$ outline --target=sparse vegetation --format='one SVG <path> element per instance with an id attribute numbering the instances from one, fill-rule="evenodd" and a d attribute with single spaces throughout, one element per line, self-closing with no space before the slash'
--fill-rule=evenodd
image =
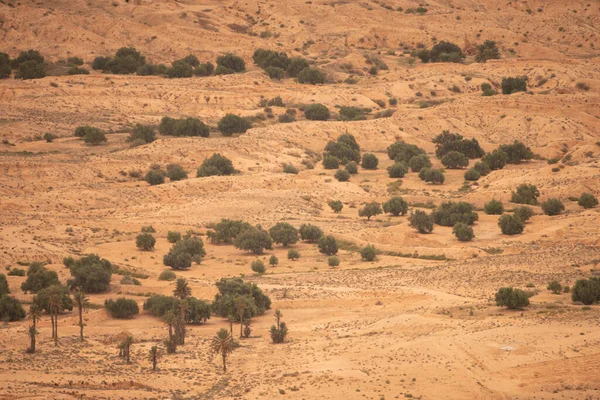
<path id="1" fill-rule="evenodd" d="M 510 309 L 522 309 L 530 304 L 528 295 L 522 290 L 510 287 L 504 287 L 499 289 L 495 296 L 496 304 L 498 306 L 504 306 Z"/>

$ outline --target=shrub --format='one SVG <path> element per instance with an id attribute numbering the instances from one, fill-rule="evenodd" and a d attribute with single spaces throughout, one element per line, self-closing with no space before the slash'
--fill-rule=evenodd
<path id="1" fill-rule="evenodd" d="M 229 53 L 218 57 L 216 61 L 218 67 L 220 66 L 228 69 L 234 72 L 245 72 L 245 61 L 241 58 Z"/>
<path id="2" fill-rule="evenodd" d="M 458 63 L 462 61 L 465 57 L 460 47 L 453 43 L 445 41 L 440 41 L 433 46 L 429 54 L 430 60 L 432 62 L 451 62 Z"/>
<path id="3" fill-rule="evenodd" d="M 88 75 L 89 73 L 89 71 L 88 70 L 84 68 L 72 66 L 67 72 L 68 75 Z"/>
<path id="4" fill-rule="evenodd" d="M 271 255 L 271 257 L 269 259 L 269 265 L 273 267 L 277 265 L 278 265 L 278 259 L 275 255 Z"/>
<path id="5" fill-rule="evenodd" d="M 200 63 L 194 70 L 194 75 L 199 76 L 209 76 L 215 71 L 215 67 L 212 63 L 208 62 L 209 63 Z"/>
<path id="6" fill-rule="evenodd" d="M 552 281 L 548 284 L 547 289 L 550 290 L 551 290 L 553 294 L 560 294 L 562 290 L 562 285 L 557 281 Z"/>
<path id="7" fill-rule="evenodd" d="M 477 181 L 480 177 L 481 176 L 479 172 L 476 169 L 472 168 L 465 172 L 464 177 L 465 181 Z"/>
<path id="8" fill-rule="evenodd" d="M 424 181 L 427 182 L 440 184 L 444 183 L 445 179 L 444 174 L 441 170 L 437 169 L 429 168 L 423 168 L 419 173 L 419 178 Z"/>
<path id="9" fill-rule="evenodd" d="M 372 203 L 368 203 L 362 208 L 358 210 L 359 217 L 367 217 L 368 221 L 372 217 L 380 214 L 383 212 L 380 203 L 374 202 L 370 202 Z"/>
<path id="10" fill-rule="evenodd" d="M 408 165 L 412 157 L 425 154 L 424 150 L 416 146 L 417 145 L 408 144 L 402 141 L 398 141 L 391 145 L 387 149 L 388 157 L 392 160 L 399 162 L 403 162 Z"/>
<path id="11" fill-rule="evenodd" d="M 337 169 L 339 166 L 339 161 L 336 157 L 332 155 L 326 154 L 323 158 L 322 162 L 325 169 Z"/>
<path id="12" fill-rule="evenodd" d="M 421 169 L 426 168 L 431 168 L 432 164 L 429 158 L 425 154 L 421 154 L 411 157 L 411 158 L 408 163 L 409 166 L 413 173 L 414 172 L 420 172 Z"/>
<path id="13" fill-rule="evenodd" d="M 431 214 L 431 216 L 436 224 L 443 226 L 453 226 L 457 223 L 463 223 L 469 225 L 471 225 L 478 220 L 478 214 L 473 211 L 473 205 L 466 202 L 458 202 L 448 201 L 440 204 Z"/>
<path id="14" fill-rule="evenodd" d="M 16 70 L 15 75 L 14 74 L 15 79 L 22 79 L 24 80 L 45 78 L 46 74 L 46 68 L 44 63 L 33 60 L 29 60 L 20 64 Z"/>
<path id="15" fill-rule="evenodd" d="M 69 267 L 72 278 L 68 281 L 68 285 L 72 288 L 76 288 L 88 293 L 98 293 L 106 291 L 109 287 L 113 269 L 112 265 L 108 260 L 101 258 L 98 255 L 90 254 L 73 261 Z"/>
<path id="16" fill-rule="evenodd" d="M 186 171 L 178 164 L 170 164 L 167 166 L 167 170 L 166 174 L 172 182 L 173 181 L 177 181 L 187 179 L 188 175 L 187 171 Z"/>
<path id="17" fill-rule="evenodd" d="M 23 63 L 29 61 L 33 61 L 37 63 L 44 63 L 44 58 L 38 51 L 29 49 L 31 50 L 25 51 L 21 51 L 17 57 L 11 61 L 11 65 L 13 69 L 17 68 Z M 1 53 L 4 54 L 6 53 Z"/>
<path id="18" fill-rule="evenodd" d="M 131 299 L 129 299 L 122 297 L 115 300 L 111 299 L 105 300 L 105 307 L 113 318 L 123 319 L 127 319 L 131 318 L 135 315 L 139 314 L 139 308 L 137 302 Z"/>
<path id="19" fill-rule="evenodd" d="M 156 243 L 156 239 L 149 233 L 142 233 L 136 237 L 136 245 L 138 249 L 148 251 L 153 250 Z"/>
<path id="20" fill-rule="evenodd" d="M 199 119 L 190 117 L 186 118 L 176 119 L 164 116 L 161 120 L 159 127 L 159 132 L 162 134 L 180 137 L 189 136 L 209 137 L 210 128 Z"/>
<path id="21" fill-rule="evenodd" d="M 318 69 L 309 67 L 307 67 L 299 72 L 296 78 L 298 83 L 305 84 L 312 84 L 314 85 L 319 84 L 323 84 L 325 81 L 325 74 Z"/>
<path id="22" fill-rule="evenodd" d="M 299 229 L 300 237 L 302 241 L 310 242 L 314 243 L 318 241 L 319 238 L 323 236 L 323 231 L 318 227 L 314 225 L 310 224 L 302 224 Z"/>
<path id="23" fill-rule="evenodd" d="M 345 166 L 345 170 L 350 174 L 357 174 L 358 172 L 358 166 L 356 162 L 354 161 L 350 161 L 352 162 L 348 162 Z"/>
<path id="24" fill-rule="evenodd" d="M 404 163 L 402 162 L 393 162 L 395 163 L 391 166 L 387 168 L 388 174 L 390 178 L 402 178 L 408 171 Z"/>
<path id="25" fill-rule="evenodd" d="M 540 193 L 536 186 L 531 184 L 522 184 L 517 187 L 516 192 L 512 192 L 511 198 L 511 202 L 521 204 L 526 204 L 533 205 L 537 204 L 537 198 L 539 197 Z"/>
<path id="26" fill-rule="evenodd" d="M 311 120 L 315 120 L 324 121 L 330 119 L 330 111 L 326 106 L 322 104 L 316 103 L 317 104 L 312 104 L 308 106 L 304 109 L 304 114 L 306 119 Z"/>
<path id="27" fill-rule="evenodd" d="M 169 270 L 165 270 L 161 272 L 158 278 L 159 281 L 172 281 L 176 279 L 176 275 L 173 271 Z"/>
<path id="28" fill-rule="evenodd" d="M 504 287 L 499 289 L 495 296 L 496 306 L 505 306 L 509 309 L 520 309 L 529 305 L 530 304 L 528 294 L 522 290 L 510 287 Z"/>
<path id="29" fill-rule="evenodd" d="M 363 169 L 372 170 L 377 169 L 378 164 L 379 160 L 378 159 L 374 154 L 370 153 L 365 153 L 362 158 L 362 161 L 361 166 Z"/>
<path id="30" fill-rule="evenodd" d="M 16 268 L 12 268 L 8 271 L 7 275 L 10 276 L 25 276 L 26 274 L 25 270 L 24 269 Z"/>
<path id="31" fill-rule="evenodd" d="M 337 243 L 335 237 L 331 235 L 323 236 L 318 240 L 318 247 L 320 252 L 327 255 L 331 256 L 337 254 L 338 248 Z"/>
<path id="32" fill-rule="evenodd" d="M 281 68 L 272 66 L 268 66 L 268 67 L 264 69 L 265 73 L 272 79 L 280 80 L 284 78 L 285 72 L 285 70 Z"/>
<path id="33" fill-rule="evenodd" d="M 561 214 L 565 209 L 565 207 L 563 203 L 558 199 L 554 198 L 549 198 L 546 202 L 542 203 L 541 207 L 543 211 L 546 215 L 552 216 Z"/>
<path id="34" fill-rule="evenodd" d="M 278 120 L 281 123 L 291 123 L 296 121 L 296 117 L 293 115 L 287 113 L 279 115 Z"/>
<path id="35" fill-rule="evenodd" d="M 264 263 L 260 260 L 256 259 L 258 260 L 253 261 L 251 265 L 251 269 L 256 273 L 261 274 L 265 273 L 266 269 Z"/>
<path id="36" fill-rule="evenodd" d="M 343 205 L 341 201 L 337 200 L 331 200 L 333 201 L 329 201 L 328 205 L 335 213 L 339 213 L 343 209 Z"/>
<path id="37" fill-rule="evenodd" d="M 586 209 L 593 208 L 599 204 L 598 199 L 590 193 L 583 193 L 580 197 L 578 201 L 578 205 L 585 208 Z"/>
<path id="38" fill-rule="evenodd" d="M 218 123 L 218 130 L 225 136 L 231 136 L 235 133 L 245 133 L 248 129 L 252 128 L 252 124 L 248 120 L 237 115 L 231 114 L 226 114 Z"/>
<path id="39" fill-rule="evenodd" d="M 513 235 L 522 233 L 524 229 L 524 224 L 522 220 L 516 216 L 508 214 L 504 214 L 499 218 L 498 225 L 500 228 L 502 233 L 506 235 Z"/>
<path id="40" fill-rule="evenodd" d="M 469 159 L 463 154 L 459 152 L 455 151 L 450 151 L 443 157 L 441 161 L 444 166 L 451 169 L 455 169 L 467 167 L 469 163 Z"/>
<path id="41" fill-rule="evenodd" d="M 504 208 L 502 202 L 494 199 L 484 205 L 484 212 L 489 215 L 502 215 L 504 211 Z"/>
<path id="42" fill-rule="evenodd" d="M 94 145 L 98 145 L 104 142 L 108 142 L 104 132 L 98 129 L 94 128 L 91 128 L 93 129 L 87 131 L 83 137 L 84 142 L 88 144 Z"/>
<path id="43" fill-rule="evenodd" d="M 265 249 L 270 250 L 272 249 L 273 240 L 272 239 L 267 232 L 259 228 L 251 228 L 243 231 L 238 235 L 234 242 L 234 246 L 240 250 L 249 251 L 255 254 L 262 254 Z"/>
<path id="44" fill-rule="evenodd" d="M 454 234 L 459 241 L 471 241 L 474 237 L 474 235 L 472 227 L 471 227 L 466 224 L 462 223 L 459 222 L 454 225 L 452 233 Z"/>
<path id="45" fill-rule="evenodd" d="M 283 169 L 283 172 L 289 174 L 298 174 L 298 170 L 293 164 L 289 163 L 290 164 L 286 164 Z"/>
<path id="46" fill-rule="evenodd" d="M 600 278 L 596 277 L 593 277 L 587 280 L 583 279 L 581 280 L 577 280 L 576 283 L 571 290 L 572 298 L 573 302 L 581 302 L 586 305 L 590 305 L 600 301 Z"/>
<path id="47" fill-rule="evenodd" d="M 462 135 L 448 132 L 450 131 L 445 130 L 433 139 L 433 143 L 436 144 L 436 156 L 441 159 L 449 153 L 455 151 L 461 153 L 468 158 L 473 159 L 482 157 L 485 153 L 476 139 L 464 139 Z"/>
<path id="48" fill-rule="evenodd" d="M 10 57 L 5 53 L 0 52 L 0 79 L 9 78 L 12 72 L 12 69 Z"/>
<path id="49" fill-rule="evenodd" d="M 172 66 L 166 70 L 166 75 L 170 78 L 188 78 L 193 76 L 194 70 L 193 66 L 182 60 L 176 60 L 172 62 Z"/>
<path id="50" fill-rule="evenodd" d="M 533 210 L 529 207 L 525 206 L 521 206 L 514 209 L 514 215 L 520 219 L 521 221 L 525 222 L 531 218 L 534 214 Z"/>
<path id="51" fill-rule="evenodd" d="M 508 156 L 500 149 L 497 149 L 487 154 L 481 160 L 488 166 L 490 170 L 498 170 L 504 168 L 508 160 Z"/>
<path id="52" fill-rule="evenodd" d="M 329 141 L 324 150 L 324 158 L 328 156 L 332 156 L 336 158 L 343 164 L 353 161 L 357 163 L 361 161 L 360 148 L 353 135 L 349 134 L 343 134 L 338 137 L 336 141 Z"/>
<path id="53" fill-rule="evenodd" d="M 507 156 L 507 163 L 516 164 L 520 163 L 524 160 L 528 160 L 532 159 L 534 155 L 530 148 L 526 146 L 521 142 L 516 141 L 512 144 L 508 145 L 500 145 L 499 150 L 503 151 Z"/>
<path id="54" fill-rule="evenodd" d="M 274 242 L 287 246 L 298 242 L 298 230 L 290 224 L 286 222 L 280 222 L 275 225 L 269 229 L 269 233 Z"/>
<path id="55" fill-rule="evenodd" d="M 478 162 L 474 164 L 473 169 L 477 171 L 481 176 L 485 176 L 489 174 L 491 171 L 491 170 L 488 164 L 484 162 Z"/>
<path id="56" fill-rule="evenodd" d="M 212 308 L 215 314 L 221 317 L 226 318 L 231 315 L 237 316 L 238 312 L 235 308 L 235 298 L 238 296 L 249 296 L 253 299 L 255 307 L 251 307 L 244 316 L 245 320 L 257 315 L 263 315 L 265 311 L 270 309 L 271 305 L 271 301 L 269 297 L 263 293 L 261 289 L 254 283 L 245 282 L 240 278 L 222 278 L 216 284 L 219 293 L 216 293 Z"/>
<path id="57" fill-rule="evenodd" d="M 218 175 L 216 176 L 231 175 L 237 171 L 233 167 L 232 161 L 218 153 L 214 153 L 210 158 L 204 160 L 202 164 L 199 168 L 197 172 L 197 177 L 204 177 Z"/>
<path id="58" fill-rule="evenodd" d="M 428 215 L 422 210 L 417 210 L 411 214 L 409 226 L 415 229 L 422 234 L 427 233 L 431 233 L 433 229 L 433 225 L 434 221 L 432 216 Z"/>
<path id="59" fill-rule="evenodd" d="M 150 184 L 151 185 L 158 185 L 164 183 L 165 179 L 165 173 L 163 170 L 151 169 L 146 173 L 144 180 Z"/>
<path id="60" fill-rule="evenodd" d="M 185 270 L 190 268 L 192 261 L 200 263 L 202 258 L 206 255 L 203 242 L 200 238 L 187 235 L 173 245 L 169 251 L 163 258 L 163 264 L 177 270 Z"/>
<path id="61" fill-rule="evenodd" d="M 17 299 L 6 294 L 2 294 L 0 297 L 0 320 L 5 321 L 16 321 L 21 320 L 25 318 L 26 314 L 22 306 Z"/>
<path id="62" fill-rule="evenodd" d="M 53 285 L 59 284 L 57 272 L 49 270 L 40 263 L 35 262 L 30 265 L 27 272 L 27 278 L 21 285 L 21 290 L 26 293 L 30 292 L 35 294 L 44 289 Z"/>
<path id="63" fill-rule="evenodd" d="M 300 253 L 295 249 L 292 249 L 288 250 L 287 258 L 291 260 L 298 260 L 296 259 L 300 258 Z"/>
<path id="64" fill-rule="evenodd" d="M 362 260 L 367 261 L 374 261 L 376 258 L 377 252 L 374 246 L 372 245 L 367 245 L 366 247 L 362 248 L 360 252 L 361 258 Z"/>
<path id="65" fill-rule="evenodd" d="M 336 256 L 331 256 L 329 257 L 328 258 L 328 265 L 331 267 L 335 267 L 339 266 L 340 262 L 340 259 Z"/>
<path id="66" fill-rule="evenodd" d="M 0 274 L 0 295 L 9 294 L 10 292 L 7 280 L 5 275 L 4 274 Z"/>
<path id="67" fill-rule="evenodd" d="M 145 64 L 139 67 L 138 67 L 136 71 L 136 75 L 140 76 L 163 75 L 167 74 L 168 68 L 163 64 L 156 65 L 150 64 Z"/>
<path id="68" fill-rule="evenodd" d="M 401 197 L 392 197 L 391 199 L 383 203 L 383 210 L 385 213 L 389 213 L 395 216 L 401 215 L 405 215 L 408 210 L 408 203 Z"/>
<path id="69" fill-rule="evenodd" d="M 500 59 L 500 53 L 495 41 L 487 40 L 482 44 L 477 47 L 477 53 L 475 57 L 475 60 L 480 63 L 484 63 L 490 59 Z"/>
<path id="70" fill-rule="evenodd" d="M 296 77 L 304 70 L 309 68 L 310 67 L 309 62 L 305 59 L 301 57 L 294 57 L 296 58 L 291 58 L 290 61 L 289 65 L 286 70 L 287 74 L 291 77 Z"/>
<path id="71" fill-rule="evenodd" d="M 506 95 L 518 92 L 523 92 L 527 91 L 527 77 L 509 77 L 507 78 L 503 78 L 501 85 L 502 89 L 502 93 Z"/>
<path id="72" fill-rule="evenodd" d="M 210 239 L 211 243 L 217 243 L 215 244 L 224 243 L 233 243 L 242 231 L 254 228 L 249 224 L 240 220 L 236 220 L 222 219 L 221 221 L 213 226 L 212 229 L 207 231 L 207 237 Z"/>
<path id="73" fill-rule="evenodd" d="M 340 120 L 345 121 L 357 121 L 366 119 L 365 109 L 357 107 L 346 106 L 342 106 L 339 110 L 339 116 Z"/>
<path id="74" fill-rule="evenodd" d="M 47 141 L 46 142 L 50 143 L 54 141 L 53 140 L 57 138 L 57 136 L 51 133 L 48 132 L 43 135 L 43 139 Z"/>
<path id="75" fill-rule="evenodd" d="M 141 140 L 145 143 L 150 143 L 156 140 L 154 127 L 148 125 L 144 125 L 137 123 L 127 140 L 130 142 Z"/>
<path id="76" fill-rule="evenodd" d="M 342 169 L 338 169 L 334 175 L 335 178 L 340 182 L 345 182 L 349 181 L 350 177 L 350 175 L 346 170 Z"/>

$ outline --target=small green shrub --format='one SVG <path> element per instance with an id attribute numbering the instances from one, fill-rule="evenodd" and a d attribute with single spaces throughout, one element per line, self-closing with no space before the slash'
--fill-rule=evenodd
<path id="1" fill-rule="evenodd" d="M 169 270 L 165 270 L 161 272 L 158 278 L 159 281 L 172 281 L 176 279 L 176 275 L 173 271 Z"/>
<path id="2" fill-rule="evenodd" d="M 411 158 L 408 163 L 409 166 L 413 173 L 414 172 L 419 172 L 424 168 L 431 168 L 432 164 L 429 158 L 426 154 L 422 154 L 411 157 Z"/>
<path id="3" fill-rule="evenodd" d="M 257 272 L 255 273 L 261 274 L 265 273 L 266 269 L 264 263 L 260 260 L 256 259 L 258 260 L 253 261 L 251 265 L 251 267 L 252 271 Z"/>
<path id="4" fill-rule="evenodd" d="M 499 218 L 498 225 L 500 228 L 502 233 L 506 235 L 513 235 L 522 233 L 524 229 L 524 223 L 519 217 L 512 215 L 508 214 L 504 214 Z"/>
<path id="5" fill-rule="evenodd" d="M 583 193 L 578 200 L 578 205 L 586 209 L 592 208 L 596 207 L 599 203 L 597 198 L 593 195 L 590 193 Z"/>
<path id="6" fill-rule="evenodd" d="M 135 315 L 139 314 L 139 307 L 136 301 L 122 297 L 115 300 L 111 299 L 105 300 L 105 307 L 110 314 L 114 318 L 123 319 L 127 319 L 131 318 Z"/>
<path id="7" fill-rule="evenodd" d="M 297 260 L 299 257 L 300 259 L 300 253 L 295 249 L 289 249 L 288 252 L 287 256 L 289 260 Z"/>
<path id="8" fill-rule="evenodd" d="M 377 169 L 378 164 L 379 160 L 378 159 L 374 154 L 370 153 L 367 153 L 363 154 L 361 166 L 364 169 L 370 170 L 374 170 Z"/>
<path id="9" fill-rule="evenodd" d="M 311 120 L 315 120 L 324 121 L 330 119 L 330 112 L 328 108 L 322 104 L 316 103 L 317 104 L 312 104 L 308 106 L 304 109 L 304 114 L 306 119 Z"/>
<path id="10" fill-rule="evenodd" d="M 462 223 L 458 223 L 454 225 L 452 233 L 454 234 L 459 241 L 471 241 L 474 237 L 474 235 L 472 227 L 466 224 Z"/>
<path id="11" fill-rule="evenodd" d="M 338 246 L 335 237 L 329 235 L 327 236 L 322 236 L 318 241 L 318 247 L 320 252 L 327 255 L 331 256 L 337 254 L 338 250 Z"/>
<path id="12" fill-rule="evenodd" d="M 276 267 L 274 266 L 278 265 L 278 259 L 275 255 L 271 255 L 271 257 L 269 259 L 269 265 L 272 267 Z"/>
<path id="13" fill-rule="evenodd" d="M 440 184 L 444 183 L 445 179 L 444 174 L 441 170 L 437 169 L 429 168 L 423 168 L 419 173 L 419 178 L 424 181 L 431 183 Z"/>
<path id="14" fill-rule="evenodd" d="M 415 228 L 420 234 L 428 233 L 432 233 L 434 221 L 432 216 L 428 215 L 422 210 L 416 210 L 411 214 L 410 219 L 410 227 Z"/>
<path id="15" fill-rule="evenodd" d="M 464 177 L 465 181 L 476 181 L 480 179 L 481 175 L 475 168 L 471 168 L 465 172 Z"/>
<path id="16" fill-rule="evenodd" d="M 408 203 L 401 197 L 392 197 L 391 199 L 383 203 L 383 210 L 385 213 L 389 213 L 395 216 L 401 215 L 405 215 L 408 211 Z"/>
<path id="17" fill-rule="evenodd" d="M 381 214 L 383 211 L 379 202 L 372 202 L 371 203 L 367 203 L 364 207 L 358 210 L 358 213 L 359 217 L 367 217 L 368 221 L 372 217 Z"/>
<path id="18" fill-rule="evenodd" d="M 332 155 L 327 154 L 323 157 L 323 161 L 322 162 L 325 169 L 337 169 L 339 166 L 339 162 L 338 158 Z"/>
<path id="19" fill-rule="evenodd" d="M 537 205 L 537 198 L 539 197 L 540 193 L 536 186 L 531 184 L 521 184 L 517 187 L 516 191 L 512 192 L 511 198 L 511 202 L 521 204 Z"/>
<path id="20" fill-rule="evenodd" d="M 505 306 L 509 309 L 520 309 L 529 305 L 530 304 L 528 294 L 522 290 L 510 287 L 505 287 L 499 289 L 495 296 L 496 304 L 498 306 Z"/>
<path id="21" fill-rule="evenodd" d="M 204 160 L 202 164 L 199 168 L 197 172 L 197 177 L 220 176 L 231 175 L 237 172 L 234 168 L 231 160 L 218 153 L 214 153 L 211 157 Z"/>
<path id="22" fill-rule="evenodd" d="M 226 114 L 218 123 L 218 130 L 225 136 L 231 136 L 236 133 L 245 133 L 248 129 L 253 128 L 251 124 L 248 120 L 237 115 L 231 114 Z"/>
<path id="23" fill-rule="evenodd" d="M 329 257 L 328 258 L 328 265 L 331 267 L 335 267 L 339 266 L 340 262 L 340 259 L 336 256 L 331 256 Z"/>
<path id="24" fill-rule="evenodd" d="M 349 181 L 350 177 L 350 176 L 349 172 L 343 169 L 338 169 L 334 175 L 335 178 L 340 182 L 345 182 Z"/>
<path id="25" fill-rule="evenodd" d="M 547 215 L 552 216 L 561 214 L 565 209 L 565 207 L 563 203 L 558 199 L 554 198 L 550 198 L 545 202 L 541 205 L 543 212 Z"/>
<path id="26" fill-rule="evenodd" d="M 337 200 L 333 200 L 328 203 L 328 204 L 331 209 L 336 213 L 338 213 L 342 211 L 343 207 L 343 205 L 341 201 Z"/>
<path id="27" fill-rule="evenodd" d="M 296 78 L 298 83 L 305 84 L 313 84 L 313 85 L 325 83 L 325 74 L 318 69 L 309 67 L 307 67 L 299 72 Z"/>
<path id="28" fill-rule="evenodd" d="M 314 243 L 318 241 L 319 238 L 323 236 L 323 231 L 318 227 L 314 225 L 310 224 L 302 224 L 299 229 L 300 237 L 302 241 L 310 242 Z"/>
<path id="29" fill-rule="evenodd" d="M 469 163 L 469 159 L 463 154 L 457 151 L 451 151 L 444 155 L 441 161 L 443 165 L 447 168 L 452 169 L 457 169 L 467 167 Z"/>
<path id="30" fill-rule="evenodd" d="M 150 169 L 146 174 L 144 180 L 150 184 L 151 185 L 159 185 L 164 183 L 165 179 L 165 175 L 166 175 L 164 171 L 159 169 L 160 170 L 154 169 Z"/>
<path id="31" fill-rule="evenodd" d="M 520 219 L 521 221 L 525 222 L 531 218 L 534 214 L 533 210 L 529 207 L 525 206 L 521 206 L 514 209 L 514 215 Z"/>
<path id="32" fill-rule="evenodd" d="M 484 212 L 489 215 L 502 215 L 504 211 L 504 208 L 502 202 L 494 199 L 484 205 Z"/>
<path id="33" fill-rule="evenodd" d="M 153 250 L 156 243 L 156 239 L 149 233 L 142 233 L 136 237 L 136 245 L 138 249 L 148 251 Z"/>
<path id="34" fill-rule="evenodd" d="M 502 93 L 506 95 L 518 92 L 523 92 L 527 91 L 527 77 L 509 77 L 507 78 L 503 78 L 501 85 L 502 89 Z"/>
<path id="35" fill-rule="evenodd" d="M 562 286 L 559 281 L 554 280 L 556 281 L 552 281 L 548 284 L 547 289 L 552 291 L 553 294 L 560 294 L 562 290 Z"/>
<path id="36" fill-rule="evenodd" d="M 348 162 L 345 166 L 345 170 L 350 174 L 357 174 L 358 172 L 358 166 L 356 162 L 352 161 L 350 162 Z"/>
<path id="37" fill-rule="evenodd" d="M 283 172 L 289 174 L 293 174 L 297 175 L 298 174 L 298 170 L 293 164 L 289 163 L 290 164 L 286 164 L 283 169 Z"/>
<path id="38" fill-rule="evenodd" d="M 377 251 L 375 247 L 370 244 L 365 247 L 361 249 L 360 253 L 361 257 L 362 260 L 367 261 L 373 261 L 375 260 L 377 255 Z"/>

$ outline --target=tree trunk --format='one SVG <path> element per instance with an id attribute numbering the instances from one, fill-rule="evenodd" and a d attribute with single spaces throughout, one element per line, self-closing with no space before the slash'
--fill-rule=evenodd
<path id="1" fill-rule="evenodd" d="M 81 307 L 79 309 L 79 317 L 80 335 L 80 340 L 83 341 L 84 341 L 83 330 L 84 325 L 83 324 L 82 311 L 83 311 Z"/>
<path id="2" fill-rule="evenodd" d="M 129 364 L 130 362 L 130 354 L 129 350 L 130 350 L 129 346 L 130 345 L 126 346 L 125 351 L 126 359 L 126 363 Z"/>
<path id="3" fill-rule="evenodd" d="M 156 369 L 157 361 L 156 354 L 153 354 L 153 361 L 152 359 L 153 365 L 153 371 L 157 370 Z"/>
<path id="4" fill-rule="evenodd" d="M 56 313 L 54 317 L 55 318 L 55 322 L 54 326 L 55 330 L 54 340 L 55 342 L 55 346 L 59 345 L 58 344 L 58 313 Z"/>
<path id="5" fill-rule="evenodd" d="M 54 339 L 55 330 L 54 327 L 54 318 L 53 314 L 49 315 L 51 316 L 52 330 L 52 339 Z"/>
<path id="6" fill-rule="evenodd" d="M 222 354 L 223 362 L 223 370 L 225 374 L 227 372 L 226 365 L 226 354 L 224 353 Z"/>
<path id="7" fill-rule="evenodd" d="M 31 352 L 34 353 L 36 349 L 36 318 L 34 317 L 32 321 L 33 329 L 33 333 L 31 336 Z"/>

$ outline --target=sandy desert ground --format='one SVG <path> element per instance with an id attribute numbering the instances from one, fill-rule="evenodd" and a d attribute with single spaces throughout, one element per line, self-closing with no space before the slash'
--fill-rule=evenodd
<path id="1" fill-rule="evenodd" d="M 88 63 L 99 55 L 110 55 L 121 46 L 134 46 L 154 62 L 166 63 L 193 53 L 202 61 L 213 61 L 219 55 L 231 51 L 246 59 L 246 73 L 185 79 L 93 73 L 83 76 L 53 75 L 34 80 L 0 79 L 0 268 L 41 260 L 65 282 L 70 273 L 62 264 L 63 257 L 94 253 L 129 271 L 147 274 L 140 286 L 120 284 L 121 276 L 114 274 L 107 293 L 89 295 L 95 307 L 84 314 L 87 340 L 80 343 L 77 312 L 61 314 L 59 347 L 51 342 L 49 317 L 39 322 L 38 353 L 27 354 L 29 321 L 10 322 L 0 327 L 0 399 L 405 399 L 600 399 L 600 305 L 573 304 L 570 294 L 553 295 L 545 286 L 554 279 L 566 285 L 600 272 L 600 208 L 584 209 L 568 198 L 587 192 L 600 196 L 600 4 L 597 0 L 513 1 L 481 0 L 438 0 L 428 2 L 425 16 L 395 11 L 420 6 L 413 0 L 348 1 L 163 0 L 67 1 L 0 0 L 0 50 L 15 57 L 21 49 L 37 49 L 53 64 L 76 55 Z M 126 296 L 142 304 L 151 293 L 171 294 L 174 282 L 159 281 L 169 230 L 199 232 L 208 252 L 202 263 L 176 275 L 188 279 L 195 297 L 211 301 L 216 292 L 215 280 L 243 275 L 272 297 L 272 310 L 252 320 L 253 333 L 231 354 L 227 374 L 208 346 L 217 330 L 230 324 L 215 315 L 205 324 L 188 326 L 188 341 L 174 354 L 160 357 L 158 371 L 152 372 L 147 350 L 167 337 L 167 329 L 163 321 L 144 312 L 130 320 L 112 319 L 103 307 L 105 299 Z M 432 186 L 410 172 L 398 183 L 387 175 L 387 147 L 399 139 L 426 149 L 436 167 L 441 166 L 431 140 L 445 129 L 479 141 L 486 152 L 520 139 L 539 157 L 492 172 L 473 185 L 464 185 L 463 170 L 447 170 L 445 184 Z M 224 137 L 213 128 L 209 138 L 162 137 L 144 146 L 132 147 L 126 140 L 134 123 L 157 124 L 163 116 L 196 116 L 212 127 L 228 112 L 250 117 L 263 113 L 260 100 L 281 96 L 287 106 L 322 102 L 332 110 L 341 105 L 395 110 L 392 117 L 353 122 L 304 120 L 282 125 L 275 118 L 287 109 L 273 106 L 273 115 L 239 136 Z M 258 257 L 230 246 L 210 244 L 205 235 L 208 226 L 226 217 L 269 227 L 280 221 L 315 224 L 347 244 L 338 254 L 342 264 L 332 269 L 314 244 L 297 243 L 301 259 L 288 261 L 286 248 L 279 246 L 259 257 L 265 261 L 274 253 L 281 261 L 262 275 L 253 274 L 249 265 Z M 382 214 L 368 221 L 356 211 L 366 202 L 386 200 L 400 194 L 414 210 L 453 199 L 474 203 L 479 213 L 472 242 L 458 242 L 449 227 L 436 226 L 432 234 L 418 234 L 404 218 Z M 495 197 L 511 209 L 510 194 L 520 183 L 536 184 L 543 200 L 559 197 L 567 208 L 560 216 L 545 216 L 538 205 L 521 235 L 501 235 L 497 215 L 485 215 L 482 205 Z M 375 153 L 381 162 L 377 170 L 362 170 L 347 182 L 339 182 L 319 163 L 309 170 L 301 162 L 314 161 L 329 141 L 344 133 L 354 134 L 363 152 Z M 329 83 L 315 86 L 271 79 L 252 62 L 252 53 L 259 47 L 305 56 L 328 74 Z M 434 39 L 452 41 L 467 50 L 487 39 L 497 41 L 503 58 L 480 64 L 470 54 L 463 64 L 410 62 L 403 50 Z M 191 173 L 189 179 L 152 186 L 127 174 L 130 170 L 146 170 L 154 164 L 178 163 Z M 528 308 L 512 311 L 495 305 L 494 294 L 502 285 L 535 291 Z M 194 178 L 202 161 L 217 151 L 232 160 L 239 175 Z M 528 76 L 529 92 L 481 97 L 481 82 L 498 86 L 504 76 Z M 73 136 L 74 128 L 87 123 L 110 132 L 106 145 L 88 146 Z M 272 345 L 269 334 L 275 308 L 281 310 L 291 331 L 285 344 Z M 152 252 L 137 250 L 134 238 L 145 225 L 154 225 L 158 244 Z M 125 331 L 135 337 L 130 365 L 118 357 L 117 342 Z M 33 297 L 19 290 L 25 277 L 7 276 L 12 295 L 27 305 Z M 390 68 L 371 77 L 365 55 L 380 56 Z M 373 262 L 363 262 L 356 248 L 373 243 L 382 253 Z M 345 204 L 341 214 L 333 213 L 326 203 L 337 198 Z M 291 162 L 300 169 L 299 175 L 282 174 L 282 166 Z M 47 131 L 59 136 L 51 144 L 38 138 Z M 398 105 L 381 107 L 376 101 L 396 97 Z M 563 160 L 551 166 L 545 159 L 557 157 Z M 439 102 L 421 109 L 420 101 Z M 352 74 L 358 83 L 343 83 Z"/>

